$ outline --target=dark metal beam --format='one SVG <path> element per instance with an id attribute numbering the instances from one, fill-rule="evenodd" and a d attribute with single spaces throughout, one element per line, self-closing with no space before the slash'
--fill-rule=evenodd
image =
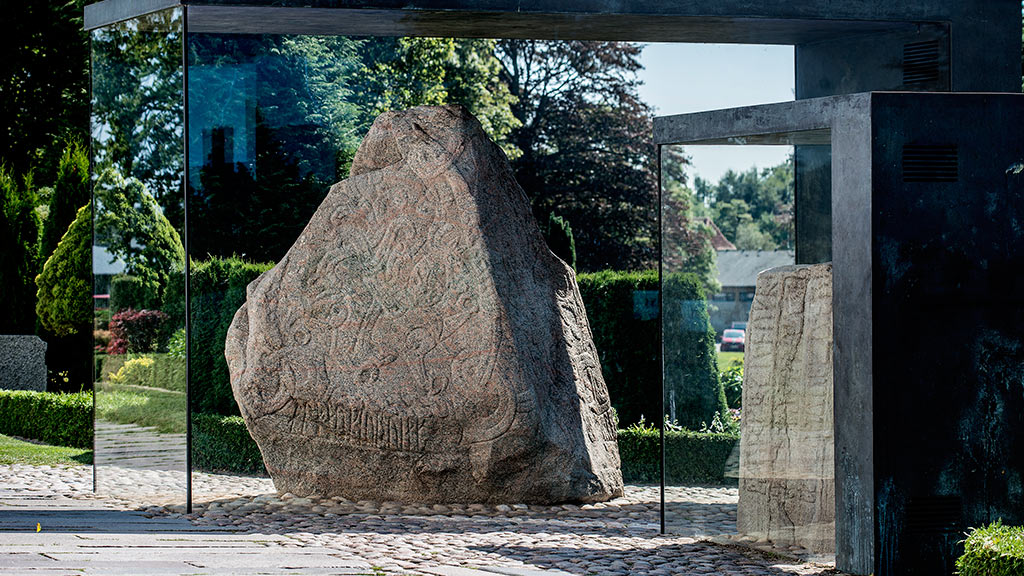
<path id="1" fill-rule="evenodd" d="M 672 14 L 593 13 L 589 14 L 560 12 L 541 13 L 450 10 L 444 11 L 268 7 L 203 6 L 189 5 L 190 29 L 194 32 L 268 34 L 297 34 L 389 36 L 482 37 L 593 40 L 620 40 L 654 42 L 709 42 L 763 44 L 795 44 L 819 41 L 841 35 L 860 35 L 912 29 L 917 25 L 907 23 L 816 20 L 792 20 L 773 18 L 689 16 Z"/>
<path id="2" fill-rule="evenodd" d="M 84 30 L 91 30 L 131 19 L 136 17 L 181 5 L 180 0 L 104 0 L 84 7 Z"/>

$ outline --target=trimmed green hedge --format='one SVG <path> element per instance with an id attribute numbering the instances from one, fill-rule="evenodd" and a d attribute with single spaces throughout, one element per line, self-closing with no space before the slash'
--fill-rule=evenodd
<path id="1" fill-rule="evenodd" d="M 613 405 L 618 413 L 620 428 L 640 422 L 642 416 L 660 426 L 662 386 L 661 381 L 661 341 L 658 329 L 657 294 L 659 287 L 657 271 L 633 272 L 603 271 L 589 274 L 579 274 L 577 278 Z M 725 393 L 719 378 L 714 336 L 708 318 L 702 285 L 698 277 L 691 274 L 670 274 L 666 280 L 666 333 L 673 334 L 666 347 L 665 365 L 667 380 L 666 412 L 681 426 L 697 430 L 703 422 L 711 422 L 715 412 L 726 413 Z"/>
<path id="2" fill-rule="evenodd" d="M 638 314 L 635 308 L 635 299 L 647 295 L 657 294 L 659 287 L 657 271 L 635 272 L 623 272 L 607 270 L 595 273 L 582 273 L 577 275 L 577 280 L 601 363 L 603 375 L 621 427 L 637 423 L 642 418 L 652 421 L 659 420 L 661 391 L 660 372 L 660 337 L 658 330 L 657 309 L 646 310 L 647 314 Z"/>
<path id="3" fill-rule="evenodd" d="M 239 414 L 230 386 L 229 373 L 224 354 L 226 334 L 236 312 L 246 299 L 246 287 L 261 274 L 273 267 L 275 263 L 253 263 L 236 258 L 195 261 L 191 262 L 191 337 L 190 380 L 193 384 L 192 397 L 192 408 L 194 412 L 233 415 Z M 184 325 L 176 322 L 175 314 L 183 315 L 183 311 L 169 311 L 173 325 Z"/>
<path id="4" fill-rule="evenodd" d="M 60 394 L 45 392 L 0 390 L 0 433 L 39 440 L 48 444 L 91 449 L 93 441 L 92 410 L 93 406 L 91 392 L 83 392 L 71 394 Z"/>
<path id="5" fill-rule="evenodd" d="M 199 413 L 192 416 L 193 464 L 198 470 L 213 472 L 227 472 L 260 475 L 266 474 L 261 454 L 255 442 L 249 434 L 241 416 L 226 416 Z"/>
<path id="6" fill-rule="evenodd" d="M 161 307 L 159 301 L 157 287 L 151 284 L 147 284 L 143 279 L 132 275 L 120 274 L 113 277 L 110 281 L 110 309 L 112 313 L 131 308 L 136 310 L 149 309 L 157 309 Z"/>
<path id="7" fill-rule="evenodd" d="M 1016 526 L 1004 526 L 1000 521 L 985 527 L 973 530 L 965 541 L 965 552 L 956 562 L 957 573 L 962 576 L 1018 576 L 1024 573 L 1024 527 Z"/>
<path id="8" fill-rule="evenodd" d="M 739 439 L 739 435 L 720 433 L 708 433 L 667 430 L 666 435 L 666 481 L 670 484 L 718 484 L 726 481 L 724 474 L 728 458 Z M 641 429 L 618 430 L 618 444 L 624 481 L 628 483 L 659 483 L 661 454 L 659 446 L 659 431 L 653 428 Z"/>
<path id="9" fill-rule="evenodd" d="M 210 414 L 194 414 L 192 418 L 193 464 L 199 470 L 214 472 L 227 472 L 258 475 L 266 475 L 261 454 L 255 442 L 251 437 L 241 417 Z M 668 482 L 676 484 L 696 483 L 705 484 L 718 484 L 729 481 L 724 476 L 727 460 L 739 439 L 738 435 L 679 431 L 668 431 L 666 457 L 668 465 Z M 618 441 L 624 481 L 631 483 L 660 483 L 660 463 L 659 432 L 653 428 L 638 430 L 618 430 Z"/>
<path id="10" fill-rule="evenodd" d="M 702 424 L 713 420 L 715 413 L 724 414 L 728 411 L 725 393 L 720 377 L 715 346 L 715 333 L 710 324 L 703 286 L 699 278 L 692 274 L 670 274 L 665 280 L 663 333 L 668 335 L 664 346 L 665 396 L 665 411 L 668 418 L 678 425 L 691 430 L 701 429 Z"/>

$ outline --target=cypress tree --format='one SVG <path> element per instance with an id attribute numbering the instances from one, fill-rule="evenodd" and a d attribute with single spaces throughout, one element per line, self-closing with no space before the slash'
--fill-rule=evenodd
<path id="1" fill-rule="evenodd" d="M 79 208 L 90 201 L 89 180 L 89 161 L 85 148 L 77 141 L 72 141 L 67 144 L 59 162 L 56 179 L 49 205 L 48 215 L 43 224 L 40 236 L 37 258 L 39 262 L 45 262 L 55 250 L 63 235 L 74 220 Z"/>
<path id="2" fill-rule="evenodd" d="M 39 217 L 35 210 L 35 196 L 31 189 L 31 179 L 27 178 L 20 186 L 13 174 L 0 164 L 0 296 L 7 311 L 0 316 L 0 334 L 33 334 L 34 328 L 35 287 L 33 281 L 38 269 L 38 261 L 36 257 L 36 246 L 39 230 Z"/>
<path id="3" fill-rule="evenodd" d="M 38 287 L 36 312 L 44 327 L 58 336 L 66 336 L 88 331 L 92 320 L 91 281 L 92 213 L 91 206 L 87 204 L 78 210 L 76 217 L 35 280 Z"/>
<path id="4" fill-rule="evenodd" d="M 569 222 L 551 211 L 546 224 L 542 230 L 546 241 L 551 251 L 571 267 L 576 270 L 576 256 L 574 236 Z"/>

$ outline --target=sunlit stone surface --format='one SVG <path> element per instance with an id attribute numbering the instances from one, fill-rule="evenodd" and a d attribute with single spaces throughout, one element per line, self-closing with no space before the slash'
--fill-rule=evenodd
<path id="1" fill-rule="evenodd" d="M 525 502 L 600 501 L 622 494 L 622 479 L 608 394 L 573 271 L 548 250 L 502 151 L 487 138 L 478 121 L 461 107 L 421 107 L 379 116 L 359 149 L 349 179 L 336 184 L 284 259 L 248 287 L 247 303 L 236 313 L 225 348 L 235 397 L 279 491 L 362 499 L 429 502 Z"/>
<path id="2" fill-rule="evenodd" d="M 790 266 L 771 269 L 759 274 L 747 332 L 743 391 L 738 526 L 739 532 L 782 545 L 798 545 L 818 553 L 834 552 L 835 508 L 834 499 L 832 274 L 831 263 L 811 266 Z"/>

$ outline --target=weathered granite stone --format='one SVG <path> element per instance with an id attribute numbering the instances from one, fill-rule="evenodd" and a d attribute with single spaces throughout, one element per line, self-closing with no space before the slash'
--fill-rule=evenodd
<path id="1" fill-rule="evenodd" d="M 336 184 L 282 261 L 249 285 L 246 304 L 237 312 L 227 336 L 226 351 L 235 398 L 279 491 L 389 501 L 470 502 L 524 502 L 601 501 L 623 494 L 610 401 L 573 271 L 549 251 L 503 153 L 487 138 L 478 121 L 461 107 L 421 107 L 379 116 L 360 147 L 347 180 Z"/>
<path id="2" fill-rule="evenodd" d="M 46 353 L 47 343 L 37 336 L 31 335 L 0 335 L 0 389 L 45 391 L 47 386 Z"/>
<path id="3" fill-rule="evenodd" d="M 834 552 L 835 508 L 834 490 L 833 395 L 832 264 L 806 266 L 786 266 L 759 273 L 751 310 L 746 342 L 742 407 L 738 526 L 738 532 L 784 545 L 798 545 L 817 553 Z"/>

